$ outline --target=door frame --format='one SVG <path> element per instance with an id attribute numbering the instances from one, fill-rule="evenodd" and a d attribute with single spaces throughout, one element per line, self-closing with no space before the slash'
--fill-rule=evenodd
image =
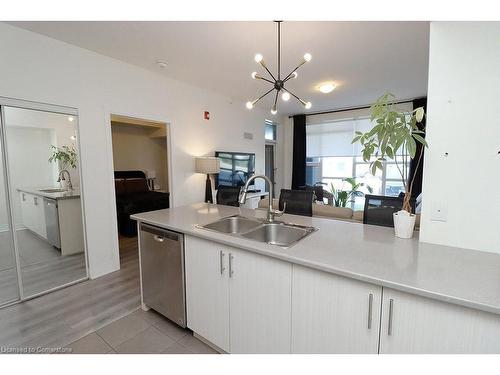
<path id="1" fill-rule="evenodd" d="M 113 154 L 112 131 L 111 119 L 112 115 L 127 117 L 133 119 L 144 120 L 164 124 L 166 132 L 167 158 L 167 165 L 168 169 L 167 173 L 169 196 L 169 207 L 173 207 L 174 197 L 172 178 L 172 169 L 173 165 L 172 160 L 172 123 L 170 120 L 160 119 L 157 116 L 148 114 L 141 114 L 119 110 L 108 109 L 105 110 L 104 117 L 105 124 L 107 125 L 105 130 L 106 136 L 106 149 L 108 173 L 109 176 L 108 191 L 112 204 L 112 209 L 115 220 L 113 220 L 113 231 L 114 237 L 113 241 L 118 263 L 118 269 L 121 269 L 119 258 L 118 227 L 116 218 L 117 216 L 114 177 L 114 161 Z"/>
<path id="2" fill-rule="evenodd" d="M 19 299 L 5 304 L 0 304 L 0 308 L 6 307 L 15 304 L 35 298 L 89 279 L 89 267 L 87 238 L 84 189 L 85 181 L 83 180 L 80 136 L 79 115 L 77 108 L 57 105 L 20 99 L 4 97 L 0 96 L 0 140 L 4 155 L 3 162 L 6 193 L 8 219 L 12 236 L 16 264 L 19 293 Z M 77 123 L 75 126 L 77 140 L 80 186 L 80 201 L 82 213 L 82 220 L 84 244 L 84 253 L 86 276 L 82 278 L 60 285 L 26 297 L 24 294 L 19 255 L 19 250 L 14 220 L 14 211 L 11 202 L 11 190 L 8 157 L 8 149 L 6 132 L 4 131 L 6 127 L 5 120 L 4 107 L 9 107 L 54 113 L 77 117 Z"/>

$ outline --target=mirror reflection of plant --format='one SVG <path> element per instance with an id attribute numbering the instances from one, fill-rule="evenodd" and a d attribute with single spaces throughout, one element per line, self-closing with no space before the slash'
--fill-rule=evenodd
<path id="1" fill-rule="evenodd" d="M 348 203 L 353 203 L 356 197 L 361 197 L 365 194 L 359 189 L 364 186 L 371 194 L 373 191 L 372 187 L 364 183 L 357 183 L 355 179 L 350 177 L 342 179 L 342 185 L 346 182 L 350 185 L 348 190 L 344 190 L 343 187 L 340 189 L 336 189 L 333 183 L 330 183 L 330 189 L 333 195 L 333 202 L 335 207 L 346 207 Z"/>
<path id="2" fill-rule="evenodd" d="M 383 170 L 383 164 L 388 158 L 393 160 L 401 177 L 405 192 L 403 203 L 403 209 L 411 214 L 411 207 L 410 202 L 415 175 L 409 182 L 407 173 L 408 157 L 413 160 L 416 156 L 417 142 L 423 145 L 419 155 L 416 168 L 420 165 L 424 147 L 427 147 L 427 143 L 423 137 L 425 133 L 417 124 L 422 122 L 425 114 L 423 107 L 416 108 L 410 113 L 398 110 L 396 106 L 395 96 L 390 93 L 386 93 L 379 98 L 371 107 L 371 115 L 370 120 L 376 124 L 370 131 L 364 133 L 357 131 L 352 143 L 359 142 L 363 147 L 362 152 L 363 160 L 370 163 L 371 172 L 374 176 L 377 169 Z"/>
<path id="3" fill-rule="evenodd" d="M 74 169 L 77 168 L 78 156 L 76 151 L 73 146 L 68 146 L 64 145 L 60 148 L 56 147 L 58 146 L 51 145 L 52 154 L 48 160 L 50 163 L 55 162 L 59 162 L 60 169 L 66 169 L 70 167 Z"/>

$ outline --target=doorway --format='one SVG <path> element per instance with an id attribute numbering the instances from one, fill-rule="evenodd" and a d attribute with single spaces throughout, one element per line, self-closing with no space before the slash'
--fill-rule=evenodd
<path id="1" fill-rule="evenodd" d="M 265 174 L 273 183 L 273 199 L 276 195 L 276 189 L 275 174 L 276 170 L 275 163 L 275 151 L 276 143 L 267 143 L 266 141 L 265 148 Z M 269 188 L 266 183 L 266 192 L 269 192 Z"/>
<path id="2" fill-rule="evenodd" d="M 171 185 L 169 164 L 170 160 L 169 133 L 169 127 L 167 123 L 112 114 L 111 119 L 111 131 L 115 192 L 117 215 L 117 223 L 120 254 L 137 242 L 137 229 L 135 221 L 130 219 L 130 215 L 136 213 L 169 208 L 171 200 Z"/>

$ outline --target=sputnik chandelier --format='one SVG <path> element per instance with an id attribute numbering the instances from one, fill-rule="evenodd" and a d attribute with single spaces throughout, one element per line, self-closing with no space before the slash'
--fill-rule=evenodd
<path id="1" fill-rule="evenodd" d="M 270 77 L 270 78 L 261 77 L 257 72 L 253 72 L 251 75 L 253 79 L 261 80 L 269 83 L 274 86 L 269 90 L 253 101 L 249 101 L 245 104 L 248 109 L 252 109 L 257 102 L 275 90 L 276 92 L 273 105 L 270 112 L 274 115 L 277 113 L 277 102 L 280 92 L 283 101 L 288 101 L 292 96 L 298 100 L 307 109 L 311 108 L 311 103 L 303 100 L 293 93 L 285 88 L 285 84 L 288 80 L 298 78 L 297 70 L 303 65 L 311 60 L 312 57 L 310 53 L 304 54 L 303 59 L 298 66 L 293 69 L 289 74 L 282 78 L 281 73 L 281 21 L 275 21 L 277 24 L 277 67 L 278 69 L 276 78 L 269 70 L 264 61 L 263 56 L 259 53 L 255 55 L 255 61 L 261 65 L 266 70 Z"/>

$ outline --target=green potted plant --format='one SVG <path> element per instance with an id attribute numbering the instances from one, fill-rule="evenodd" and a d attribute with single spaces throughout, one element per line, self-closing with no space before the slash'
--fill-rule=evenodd
<path id="1" fill-rule="evenodd" d="M 409 182 L 406 167 L 411 159 L 417 158 L 417 168 L 421 161 L 424 147 L 428 146 L 424 137 L 425 131 L 419 128 L 418 123 L 421 123 L 425 115 L 423 107 L 416 108 L 409 113 L 398 109 L 395 96 L 389 92 L 379 97 L 371 107 L 371 121 L 375 124 L 373 128 L 367 132 L 356 131 L 352 143 L 360 142 L 363 148 L 362 152 L 363 160 L 370 163 L 371 172 L 374 176 L 377 169 L 383 170 L 383 162 L 389 159 L 393 160 L 401 177 L 404 190 L 404 194 L 402 210 L 393 215 L 394 219 L 395 235 L 401 238 L 412 238 L 415 221 L 415 216 L 411 211 L 410 199 L 411 199 L 414 177 Z M 417 143 L 423 145 L 421 152 L 417 155 Z"/>
<path id="2" fill-rule="evenodd" d="M 73 169 L 77 169 L 78 156 L 76 151 L 74 147 L 65 145 L 60 148 L 51 144 L 51 155 L 48 159 L 49 163 L 58 163 L 60 173 L 63 170 Z M 65 179 L 61 179 L 61 187 L 65 190 L 67 187 L 67 182 Z"/>
<path id="3" fill-rule="evenodd" d="M 346 182 L 349 184 L 349 188 L 344 190 L 344 186 L 339 189 L 336 189 L 333 183 L 330 183 L 330 190 L 333 195 L 333 205 L 336 207 L 346 207 L 348 203 L 352 203 L 355 199 L 357 197 L 363 196 L 365 194 L 359 190 L 361 187 L 366 186 L 367 189 L 371 194 L 374 190 L 369 186 L 362 183 L 357 183 L 355 178 L 348 177 L 342 180 L 343 184 Z"/>

